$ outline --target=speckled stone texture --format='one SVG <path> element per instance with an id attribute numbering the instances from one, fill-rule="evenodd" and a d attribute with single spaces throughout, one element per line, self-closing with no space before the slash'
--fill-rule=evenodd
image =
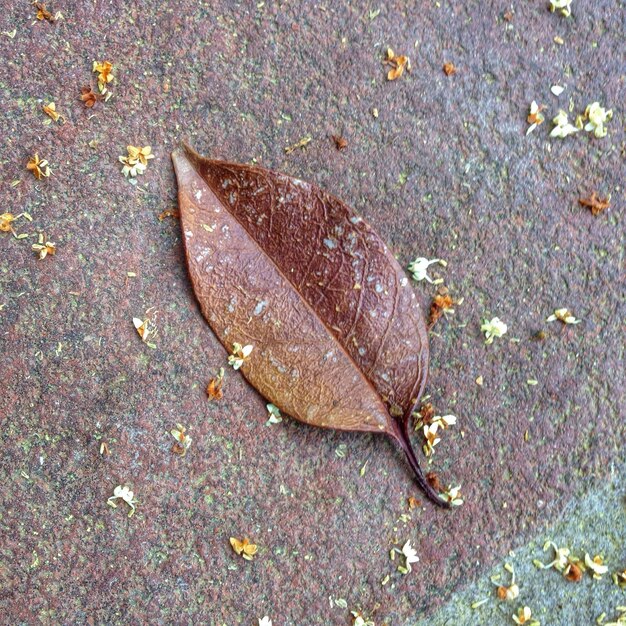
<path id="1" fill-rule="evenodd" d="M 611 462 L 624 459 L 624 246 L 623 193 L 624 11 L 614 0 L 575 0 L 571 19 L 547 12 L 547 2 L 241 3 L 113 1 L 48 3 L 66 19 L 35 23 L 31 4 L 2 0 L 1 11 L 0 38 L 0 87 L 4 123 L 0 154 L 0 211 L 30 212 L 34 222 L 19 224 L 20 233 L 44 229 L 58 246 L 57 256 L 39 262 L 26 242 L 2 233 L 0 267 L 0 348 L 2 359 L 0 494 L 0 612 L 9 624 L 255 624 L 266 614 L 278 625 L 350 624 L 349 609 L 361 609 L 379 624 L 408 626 L 558 516 L 577 490 L 601 482 Z M 451 513 L 424 504 L 403 524 L 407 495 L 419 496 L 400 452 L 382 437 L 317 430 L 291 421 L 267 427 L 264 402 L 235 372 L 227 372 L 222 402 L 208 404 L 203 388 L 227 357 L 199 313 L 185 269 L 178 221 L 156 217 L 176 205 L 176 186 L 169 154 L 183 138 L 211 157 L 257 163 L 317 183 L 358 209 L 380 233 L 403 265 L 417 256 L 444 257 L 446 283 L 463 304 L 431 334 L 432 365 L 428 392 L 439 411 L 458 414 L 459 422 L 438 446 L 432 465 L 446 483 L 462 483 L 467 504 Z M 604 140 L 584 133 L 562 140 L 549 140 L 549 119 L 571 102 L 576 113 L 595 100 L 616 111 Z M 113 99 L 88 111 L 78 99 L 81 86 L 94 83 L 93 59 L 114 62 Z M 135 188 L 124 179 L 118 159 L 128 144 L 153 146 L 156 156 Z M 397 574 L 388 553 L 393 541 L 416 544 L 421 560 L 407 577 Z M 131 321 L 152 306 L 159 310 L 156 350 L 141 344 Z M 387 45 L 411 57 L 413 72 L 389 84 L 382 62 Z M 135 517 L 105 504 L 116 484 L 131 484 L 139 503 Z M 480 317 L 496 315 L 509 324 L 509 334 L 486 348 L 479 330 Z M 185 459 L 170 453 L 175 422 L 186 424 L 194 441 Z M 578 204 L 578 197 L 612 193 L 612 208 L 596 218 Z M 250 537 L 260 546 L 254 561 L 245 562 L 230 550 L 229 536 Z M 24 168 L 34 151 L 50 161 L 54 176 L 38 183 Z M 531 100 L 546 104 L 546 123 L 526 138 L 526 117 Z M 543 321 L 556 307 L 569 307 L 584 323 L 568 327 Z M 54 99 L 66 123 L 45 126 L 41 105 Z M 287 155 L 283 149 L 310 133 L 310 146 Z M 344 134 L 350 146 L 339 153 L 329 134 Z M 426 306 L 434 290 L 422 283 L 416 287 Z M 458 74 L 447 78 L 441 70 L 447 60 L 457 65 Z M 553 83 L 567 86 L 558 100 L 549 90 Z M 330 604 L 329 597 L 346 599 L 348 610 Z M 110 445 L 110 457 L 98 454 L 103 439 Z M 545 341 L 531 339 L 542 328 Z"/>
<path id="2" fill-rule="evenodd" d="M 563 514 L 533 540 L 513 552 L 507 553 L 491 571 L 469 584 L 456 590 L 440 609 L 412 622 L 413 626 L 448 626 L 485 624 L 491 626 L 513 626 L 512 615 L 520 606 L 530 606 L 533 618 L 544 625 L 569 626 L 582 626 L 598 624 L 597 619 L 604 613 L 604 623 L 615 622 L 619 612 L 616 608 L 625 604 L 626 588 L 617 586 L 608 574 L 597 580 L 587 573 L 578 583 L 570 583 L 554 569 L 537 569 L 533 563 L 534 558 L 547 564 L 554 554 L 553 548 L 543 551 L 545 540 L 551 540 L 561 548 L 568 547 L 572 555 L 583 559 L 586 553 L 603 555 L 610 573 L 623 570 L 626 563 L 626 486 L 623 481 L 624 465 L 611 464 L 603 483 L 587 493 L 579 493 L 564 510 Z M 493 575 L 500 584 L 509 585 L 512 575 L 503 568 L 504 562 L 513 566 L 520 593 L 518 600 L 509 602 L 497 600 Z M 481 600 L 486 600 L 479 607 L 475 604 Z"/>

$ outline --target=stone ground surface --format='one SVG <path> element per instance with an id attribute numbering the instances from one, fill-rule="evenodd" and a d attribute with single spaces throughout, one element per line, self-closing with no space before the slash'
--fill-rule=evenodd
<path id="1" fill-rule="evenodd" d="M 574 499 L 566 508 L 562 517 L 552 524 L 534 540 L 505 556 L 497 566 L 473 583 L 455 592 L 445 604 L 435 613 L 410 622 L 416 626 L 447 626 L 483 624 L 514 624 L 511 617 L 521 606 L 529 606 L 534 618 L 544 625 L 572 626 L 597 624 L 597 620 L 604 612 L 606 623 L 615 620 L 619 614 L 617 607 L 626 606 L 626 587 L 617 586 L 608 574 L 595 581 L 589 574 L 576 584 L 566 582 L 562 576 L 553 570 L 538 571 L 532 560 L 548 563 L 554 558 L 554 549 L 542 550 L 546 541 L 552 541 L 561 548 L 569 548 L 573 556 L 583 559 L 585 554 L 604 554 L 610 573 L 621 572 L 626 564 L 626 547 L 623 542 L 626 531 L 626 489 L 623 481 L 624 467 L 611 465 L 606 485 Z M 497 584 L 510 586 L 511 576 L 503 566 L 506 562 L 513 567 L 520 593 L 517 601 L 505 602 L 496 599 L 497 586 L 490 578 L 498 575 Z"/>
<path id="2" fill-rule="evenodd" d="M 275 624 L 351 624 L 349 609 L 361 610 L 379 625 L 511 623 L 509 607 L 491 603 L 477 613 L 460 611 L 463 594 L 481 595 L 511 549 L 536 557 L 548 532 L 583 550 L 594 531 L 613 568 L 625 568 L 624 521 L 623 487 L 619 479 L 625 433 L 623 160 L 624 152 L 624 7 L 615 0 L 575 0 L 570 19 L 548 12 L 545 2 L 238 3 L 110 1 L 48 3 L 66 19 L 35 23 L 31 4 L 3 0 L 0 5 L 0 35 L 3 140 L 0 146 L 0 210 L 30 213 L 34 222 L 19 222 L 19 232 L 46 231 L 59 248 L 55 257 L 39 261 L 26 241 L 2 234 L 0 266 L 0 347 L 2 358 L 0 494 L 0 610 L 10 624 L 250 624 L 268 614 Z M 439 272 L 462 305 L 431 334 L 432 363 L 428 392 L 437 409 L 460 418 L 438 447 L 432 466 L 447 483 L 462 484 L 467 504 L 450 513 L 425 504 L 403 522 L 407 496 L 420 496 L 398 451 L 380 437 L 322 431 L 287 420 L 268 428 L 264 402 L 239 375 L 228 371 L 223 401 L 208 404 L 203 388 L 227 357 L 198 311 L 184 265 L 178 221 L 156 217 L 176 205 L 176 185 L 168 153 L 184 139 L 211 157 L 257 163 L 317 183 L 357 208 L 381 234 L 403 265 L 418 256 L 445 258 L 449 267 Z M 616 111 L 605 139 L 582 133 L 564 140 L 549 139 L 550 120 L 560 107 L 579 113 L 594 100 Z M 526 602 L 537 610 L 543 624 L 587 624 L 597 617 L 599 606 L 581 601 L 576 619 L 546 613 L 550 600 L 529 594 L 557 580 L 563 593 L 573 591 L 553 572 L 539 572 L 519 562 Z M 94 84 L 93 59 L 114 62 L 113 98 L 87 111 L 77 97 L 83 85 Z M 123 179 L 117 159 L 128 144 L 152 146 L 156 156 L 136 188 Z M 398 574 L 388 555 L 392 544 L 411 539 L 421 559 L 408 576 Z M 159 312 L 156 350 L 141 343 L 130 320 L 154 306 Z M 411 57 L 413 72 L 388 83 L 381 61 L 388 46 Z M 139 503 L 135 517 L 105 504 L 117 484 L 131 484 Z M 480 317 L 496 315 L 509 325 L 508 335 L 486 347 L 479 331 Z M 188 426 L 194 442 L 185 459 L 172 454 L 170 430 L 178 421 Z M 577 201 L 593 191 L 612 196 L 612 207 L 596 218 Z M 228 537 L 251 537 L 260 547 L 253 563 L 235 557 Z M 54 176 L 38 183 L 24 167 L 35 151 L 50 162 Z M 583 322 L 575 327 L 544 323 L 556 307 L 569 307 Z M 525 137 L 530 101 L 546 104 L 546 123 Z M 66 122 L 45 126 L 41 106 L 53 99 Z M 596 599 L 608 589 L 587 580 L 578 592 Z M 344 152 L 335 150 L 330 134 L 343 134 L 350 144 Z M 310 133 L 312 142 L 288 155 L 284 149 Z M 435 289 L 420 283 L 416 288 L 427 305 Z M 453 77 L 441 72 L 446 60 L 459 68 Z M 554 83 L 567 87 L 558 99 L 549 90 Z M 99 455 L 100 442 L 107 441 L 111 455 Z M 345 610 L 328 600 L 345 598 Z"/>

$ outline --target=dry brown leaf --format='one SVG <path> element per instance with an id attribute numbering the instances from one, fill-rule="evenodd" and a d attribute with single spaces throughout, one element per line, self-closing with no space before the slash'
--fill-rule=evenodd
<path id="1" fill-rule="evenodd" d="M 347 205 L 314 185 L 257 167 L 204 159 L 188 147 L 172 155 L 178 180 L 181 223 L 191 281 L 204 316 L 230 354 L 236 344 L 255 349 L 239 365 L 244 376 L 269 401 L 286 414 L 311 425 L 344 430 L 384 433 L 401 445 L 422 489 L 435 503 L 446 505 L 424 478 L 409 437 L 411 417 L 425 384 L 428 359 L 427 337 L 423 316 L 405 273 L 377 234 Z M 215 228 L 205 229 L 202 224 L 215 224 Z"/>

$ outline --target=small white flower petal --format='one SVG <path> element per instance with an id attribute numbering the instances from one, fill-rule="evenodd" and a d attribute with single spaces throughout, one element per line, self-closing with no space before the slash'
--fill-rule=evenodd
<path id="1" fill-rule="evenodd" d="M 587 552 L 585 555 L 585 565 L 594 572 L 595 575 L 600 576 L 608 572 L 608 567 L 600 562 L 599 563 L 592 559 Z M 597 559 L 600 557 L 594 557 Z"/>
<path id="2" fill-rule="evenodd" d="M 444 260 L 438 259 L 434 259 L 430 260 L 423 257 L 419 257 L 409 264 L 408 271 L 412 274 L 412 278 L 418 282 L 424 280 L 430 283 L 435 284 L 442 282 L 442 280 L 438 279 L 434 281 L 427 275 L 427 270 L 430 265 L 437 263 L 443 266 L 447 265 Z"/>
<path id="3" fill-rule="evenodd" d="M 405 556 L 407 564 L 415 563 L 419 561 L 416 550 L 412 547 L 409 539 L 404 545 L 402 549 L 402 554 Z"/>
<path id="4" fill-rule="evenodd" d="M 493 339 L 502 337 L 508 330 L 508 326 L 497 317 L 495 317 L 490 320 L 483 320 L 481 327 L 481 331 L 485 333 L 486 341 L 484 342 L 488 345 L 493 343 Z"/>
<path id="5" fill-rule="evenodd" d="M 537 128 L 538 124 L 536 123 L 534 123 L 530 125 L 526 132 L 526 135 L 528 135 L 534 131 Z"/>

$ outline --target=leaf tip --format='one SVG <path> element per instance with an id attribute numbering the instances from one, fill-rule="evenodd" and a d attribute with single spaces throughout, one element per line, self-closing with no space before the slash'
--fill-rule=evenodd
<path id="1" fill-rule="evenodd" d="M 182 150 L 186 156 L 190 159 L 194 161 L 203 160 L 203 158 L 190 144 L 187 140 L 181 140 L 181 146 Z"/>
<path id="2" fill-rule="evenodd" d="M 171 153 L 171 156 L 175 169 L 178 175 L 178 169 L 184 161 L 196 161 L 202 158 L 186 140 L 183 140 L 178 148 L 174 149 Z"/>

